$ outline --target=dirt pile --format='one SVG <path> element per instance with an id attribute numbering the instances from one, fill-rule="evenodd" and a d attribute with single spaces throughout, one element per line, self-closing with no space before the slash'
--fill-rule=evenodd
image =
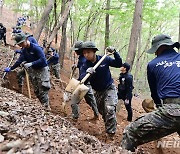
<path id="1" fill-rule="evenodd" d="M 69 122 L 63 118 L 50 112 L 47 112 L 42 109 L 42 107 L 37 100 L 31 100 L 23 96 L 5 88 L 0 87 L 0 148 L 3 154 L 8 151 L 12 153 L 18 152 L 23 153 L 77 153 L 110 153 L 114 152 L 119 154 L 121 150 L 119 146 L 108 145 L 102 143 L 96 138 L 80 131 L 76 128 Z"/>

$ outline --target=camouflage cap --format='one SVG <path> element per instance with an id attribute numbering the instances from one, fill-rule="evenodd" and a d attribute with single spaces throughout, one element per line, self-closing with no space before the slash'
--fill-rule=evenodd
<path id="1" fill-rule="evenodd" d="M 95 44 L 95 43 L 91 41 L 87 41 L 82 44 L 82 49 L 94 49 L 96 52 L 98 49 Z"/>
<path id="2" fill-rule="evenodd" d="M 83 42 L 84 41 L 78 41 L 77 42 L 76 41 L 74 45 L 71 49 L 75 51 L 76 51 L 81 49 Z"/>
<path id="3" fill-rule="evenodd" d="M 178 43 L 179 42 L 173 42 L 170 37 L 170 36 L 164 34 L 160 34 L 160 35 L 155 36 L 152 41 L 152 46 L 147 52 L 147 53 L 152 54 L 156 52 L 160 46 L 165 45 L 171 46 Z"/>
<path id="4" fill-rule="evenodd" d="M 22 32 L 20 33 L 15 34 L 14 38 L 15 42 L 15 44 L 19 44 L 25 41 L 28 36 L 29 35 L 27 35 Z"/>

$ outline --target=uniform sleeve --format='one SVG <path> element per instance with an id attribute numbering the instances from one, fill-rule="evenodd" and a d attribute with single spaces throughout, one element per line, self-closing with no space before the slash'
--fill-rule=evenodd
<path id="1" fill-rule="evenodd" d="M 151 96 L 154 101 L 156 105 L 156 107 L 162 106 L 161 105 L 161 101 L 157 93 L 157 88 L 156 79 L 152 72 L 151 73 L 150 67 L 148 64 L 147 69 L 147 77 L 149 85 L 150 90 L 151 92 Z"/>
<path id="2" fill-rule="evenodd" d="M 16 68 L 20 66 L 20 65 L 24 60 L 24 55 L 22 54 L 20 54 L 20 56 L 13 66 L 12 65 L 11 70 L 14 70 Z"/>
<path id="3" fill-rule="evenodd" d="M 53 57 L 57 60 L 59 59 L 59 54 L 58 53 L 54 53 Z"/>
<path id="4" fill-rule="evenodd" d="M 45 55 L 41 47 L 34 46 L 36 47 L 33 48 L 37 51 L 35 51 L 37 55 L 38 58 L 39 56 L 39 59 L 35 61 L 32 62 L 32 66 L 40 66 L 44 64 L 44 63 L 48 63 L 46 61 Z"/>
<path id="5" fill-rule="evenodd" d="M 134 76 L 130 75 L 126 78 L 126 90 L 127 94 L 126 95 L 126 99 L 129 99 L 127 100 L 131 99 L 132 95 L 133 85 L 133 77 Z"/>
<path id="6" fill-rule="evenodd" d="M 108 57 L 109 65 L 109 66 L 119 68 L 122 66 L 122 60 L 118 52 L 114 52 L 114 59 L 110 57 Z"/>

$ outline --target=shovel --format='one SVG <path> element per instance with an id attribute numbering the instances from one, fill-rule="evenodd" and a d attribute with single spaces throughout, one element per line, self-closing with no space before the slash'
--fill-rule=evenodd
<path id="1" fill-rule="evenodd" d="M 15 52 L 9 63 L 7 67 L 11 67 L 10 66 L 14 59 L 16 55 L 16 54 Z M 2 77 L 3 81 L 5 77 L 7 73 L 8 72 L 4 72 L 3 76 Z"/>
<path id="2" fill-rule="evenodd" d="M 65 91 L 69 93 L 68 95 L 72 94 L 71 95 L 71 99 L 74 101 L 72 102 L 80 102 L 84 96 L 85 96 L 89 89 L 85 84 L 84 86 L 84 82 L 89 78 L 91 74 L 89 73 L 87 73 L 84 78 L 80 81 L 76 80 L 77 79 L 72 78 L 66 88 Z M 107 56 L 111 55 L 113 53 L 109 53 L 105 52 L 105 54 L 97 63 L 93 68 L 95 70 Z"/>

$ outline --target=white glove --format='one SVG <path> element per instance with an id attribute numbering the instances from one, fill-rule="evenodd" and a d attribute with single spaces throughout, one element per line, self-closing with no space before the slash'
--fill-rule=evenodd
<path id="1" fill-rule="evenodd" d="M 27 69 L 32 66 L 32 63 L 26 63 L 25 62 L 24 67 Z"/>
<path id="2" fill-rule="evenodd" d="M 95 69 L 93 67 L 89 67 L 86 71 L 87 73 L 94 74 L 95 73 Z"/>
<path id="3" fill-rule="evenodd" d="M 116 52 L 115 48 L 111 46 L 110 46 L 106 48 L 106 51 L 110 53 L 112 53 Z"/>
<path id="4" fill-rule="evenodd" d="M 128 105 L 129 104 L 129 100 L 127 99 L 124 101 L 125 105 Z"/>

